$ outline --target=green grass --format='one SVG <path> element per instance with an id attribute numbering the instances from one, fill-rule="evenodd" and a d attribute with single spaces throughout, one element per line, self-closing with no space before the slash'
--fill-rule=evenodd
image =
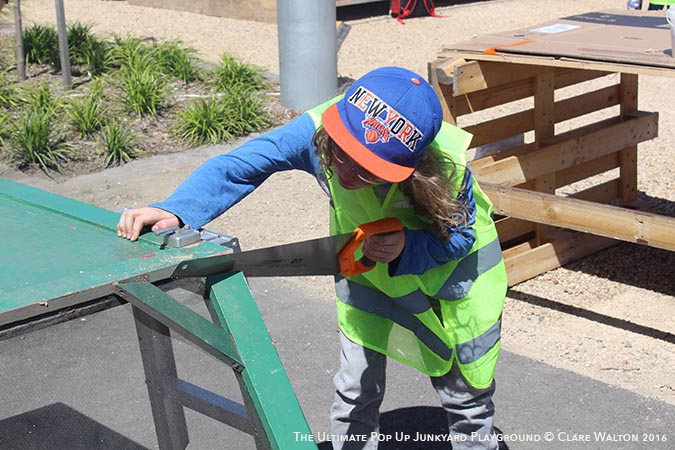
<path id="1" fill-rule="evenodd" d="M 206 99 L 201 99 L 188 103 L 178 112 L 176 123 L 173 129 L 175 135 L 179 137 L 189 144 L 197 146 L 202 145 L 226 142 L 233 138 L 233 134 L 228 130 L 227 119 L 228 110 L 225 102 L 217 97 L 211 97 Z"/>
<path id="2" fill-rule="evenodd" d="M 175 125 L 173 129 L 174 134 L 191 145 L 202 145 L 226 142 L 234 138 L 262 130 L 270 124 L 261 104 L 250 90 L 246 88 L 235 88 L 226 93 L 188 103 L 178 112 Z"/>
<path id="3" fill-rule="evenodd" d="M 16 101 L 20 107 L 39 110 L 53 113 L 58 107 L 60 102 L 59 99 L 53 96 L 49 83 L 42 82 L 35 85 L 23 84 L 16 88 Z"/>
<path id="4" fill-rule="evenodd" d="M 99 135 L 98 146 L 99 152 L 104 156 L 104 167 L 121 164 L 129 161 L 140 153 L 140 149 L 136 146 L 136 137 L 130 129 L 118 122 L 112 122 L 105 126 Z"/>
<path id="5" fill-rule="evenodd" d="M 270 124 L 259 90 L 267 88 L 267 83 L 257 67 L 243 63 L 225 54 L 214 69 L 201 68 L 193 50 L 178 41 L 158 43 L 151 39 L 118 36 L 108 41 L 101 40 L 92 31 L 92 26 L 76 22 L 68 25 L 69 49 L 74 75 L 82 75 L 85 70 L 89 80 L 79 80 L 70 92 L 64 93 L 54 74 L 39 70 L 29 67 L 29 80 L 19 81 L 12 76 L 15 66 L 0 67 L 0 143 L 3 149 L 0 157 L 21 168 L 36 166 L 45 171 L 59 170 L 73 158 L 86 157 L 80 161 L 102 160 L 104 166 L 124 163 L 143 153 L 140 131 L 152 130 L 151 139 L 168 124 L 172 133 L 191 146 L 219 143 L 266 129 Z M 58 40 L 54 27 L 36 25 L 25 31 L 27 46 L 27 63 L 58 67 Z M 200 100 L 182 104 L 179 96 L 173 97 L 174 92 L 202 95 L 210 89 L 212 93 Z M 40 81 L 48 76 L 53 85 Z"/>
<path id="6" fill-rule="evenodd" d="M 54 120 L 54 114 L 52 110 L 26 108 L 18 118 L 17 122 L 9 132 L 8 143 L 10 162 L 21 169 L 31 166 L 37 166 L 46 172 L 53 169 L 59 170 L 62 163 L 67 161 L 70 152 L 64 144 L 59 134 L 55 133 L 53 124 Z"/>
<path id="7" fill-rule="evenodd" d="M 261 69 L 253 65 L 247 64 L 240 61 L 236 58 L 226 54 L 221 57 L 220 63 L 214 69 L 214 82 L 216 90 L 220 92 L 226 92 L 231 89 L 237 89 L 244 88 L 256 91 L 264 90 L 268 85 L 261 73 Z"/>
<path id="8" fill-rule="evenodd" d="M 100 130 L 103 126 L 106 120 L 106 113 L 104 108 L 102 99 L 103 95 L 103 84 L 99 82 L 93 85 L 92 89 L 83 97 L 71 100 L 66 107 L 70 115 L 70 121 L 81 138 Z"/>
<path id="9" fill-rule="evenodd" d="M 91 25 L 75 22 L 67 25 L 67 34 L 69 53 L 71 64 L 78 66 L 85 70 L 90 77 L 95 77 L 106 72 L 109 65 L 109 59 L 110 45 L 96 36 L 91 29 Z"/>
<path id="10" fill-rule="evenodd" d="M 60 69 L 60 60 L 58 46 L 58 35 L 55 27 L 51 26 L 37 24 L 23 30 L 23 42 L 26 64 L 32 64 L 50 65 L 57 70 Z"/>
<path id="11" fill-rule="evenodd" d="M 189 83 L 201 79 L 201 71 L 198 67 L 194 56 L 196 52 L 194 49 L 185 46 L 179 41 L 173 41 L 156 44 L 152 49 L 152 54 L 154 59 L 165 74 L 186 83 Z"/>
<path id="12" fill-rule="evenodd" d="M 129 110 L 141 116 L 150 116 L 155 117 L 164 105 L 167 95 L 167 78 L 159 68 L 157 63 L 153 59 L 150 53 L 141 52 L 129 57 L 120 70 L 121 86 L 123 93 L 123 99 Z"/>
<path id="13" fill-rule="evenodd" d="M 17 108 L 21 102 L 18 96 L 19 93 L 18 84 L 11 81 L 8 76 L 4 74 L 0 74 L 0 108 L 6 108 L 10 109 Z"/>

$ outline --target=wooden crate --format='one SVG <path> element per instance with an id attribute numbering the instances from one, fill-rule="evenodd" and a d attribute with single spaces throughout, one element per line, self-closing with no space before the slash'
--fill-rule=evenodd
<path id="1" fill-rule="evenodd" d="M 476 158 L 468 164 L 494 205 L 510 286 L 617 243 L 617 239 L 675 250 L 675 219 L 639 210 L 637 183 L 637 144 L 657 137 L 658 113 L 638 111 L 638 74 L 599 70 L 598 66 L 554 66 L 472 59 L 459 54 L 441 58 L 429 65 L 429 79 L 441 99 L 445 120 L 460 126 L 474 135 L 472 146 L 476 147 Z"/>

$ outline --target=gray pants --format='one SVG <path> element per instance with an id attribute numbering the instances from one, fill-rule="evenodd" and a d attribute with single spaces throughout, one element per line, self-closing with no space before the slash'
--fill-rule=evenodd
<path id="1" fill-rule="evenodd" d="M 385 393 L 386 365 L 386 356 L 353 343 L 340 332 L 342 349 L 340 371 L 334 378 L 336 393 L 331 412 L 331 430 L 333 450 L 375 450 L 378 446 L 378 440 L 371 438 L 372 433 L 379 433 L 379 409 Z M 431 383 L 440 396 L 441 404 L 447 413 L 453 450 L 465 450 L 470 449 L 493 450 L 499 449 L 493 426 L 494 406 L 492 401 L 495 385 L 483 390 L 474 389 L 466 383 L 455 364 L 449 373 L 441 377 L 431 377 Z M 340 436 L 366 437 L 365 443 L 361 440 L 340 440 Z"/>

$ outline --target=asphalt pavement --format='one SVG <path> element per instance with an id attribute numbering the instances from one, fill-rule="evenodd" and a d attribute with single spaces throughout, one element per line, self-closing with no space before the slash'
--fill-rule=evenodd
<path id="1" fill-rule="evenodd" d="M 0 450 L 139 450 L 158 449 L 130 305 L 123 305 L 0 341 Z M 520 450 L 672 449 L 675 442 L 675 412 L 672 406 L 504 351 L 497 372 L 496 421 L 505 449 Z M 310 298 L 296 285 L 272 278 L 250 279 L 252 291 L 320 450 L 330 450 L 328 415 L 333 396 L 332 380 L 338 364 L 338 337 L 333 300 Z M 388 366 L 388 386 L 382 410 L 382 450 L 423 450 L 450 449 L 450 443 L 429 441 L 444 433 L 445 415 L 427 378 L 419 373 L 393 361 Z M 173 342 L 180 378 L 229 398 L 242 401 L 231 369 L 177 335 Z M 255 449 L 252 437 L 187 409 L 190 450 Z M 207 315 L 200 296 L 191 292 L 194 287 L 172 283 L 163 288 L 196 311 Z"/>

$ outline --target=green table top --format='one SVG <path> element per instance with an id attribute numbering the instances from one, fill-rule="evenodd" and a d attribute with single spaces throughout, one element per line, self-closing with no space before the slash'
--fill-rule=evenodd
<path id="1" fill-rule="evenodd" d="M 179 249 L 163 246 L 163 239 L 151 232 L 143 234 L 137 243 L 117 237 L 115 227 L 119 217 L 117 213 L 8 180 L 0 178 L 0 226 L 4 240 L 0 252 L 0 327 L 111 294 L 113 283 L 124 280 L 140 280 L 159 281 L 168 277 L 174 266 L 183 260 L 224 252 L 224 248 L 216 244 L 203 242 Z"/>

